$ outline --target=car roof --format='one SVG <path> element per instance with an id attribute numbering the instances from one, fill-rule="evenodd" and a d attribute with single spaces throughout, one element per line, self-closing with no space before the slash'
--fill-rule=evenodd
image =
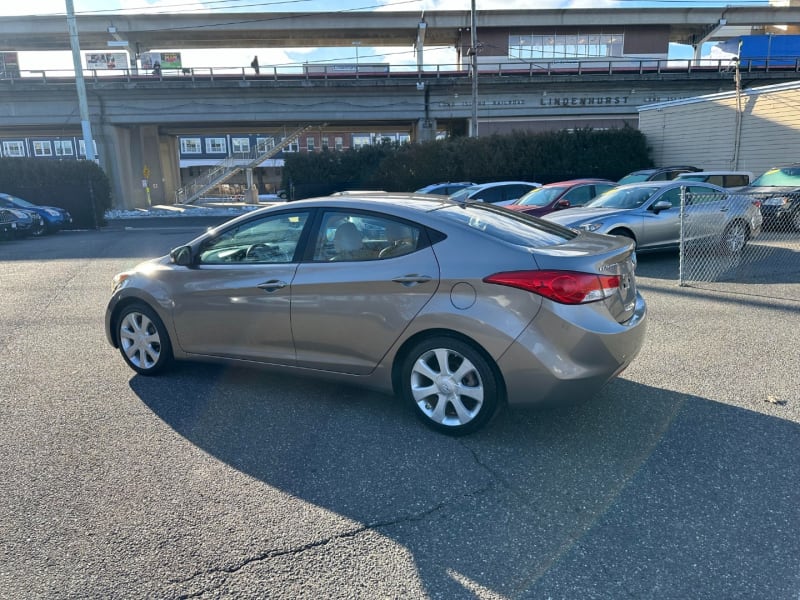
<path id="1" fill-rule="evenodd" d="M 293 201 L 287 206 L 300 207 L 307 205 L 319 206 L 321 202 L 328 202 L 335 201 L 337 206 L 368 209 L 376 207 L 379 211 L 389 207 L 402 207 L 412 211 L 420 211 L 424 212 L 438 209 L 447 206 L 460 206 L 460 202 L 452 200 L 445 196 L 430 195 L 421 193 L 365 191 L 354 195 L 346 194 L 333 194 L 329 196 L 322 196 Z M 273 206 L 261 210 L 274 210 Z M 279 206 L 286 207 L 287 203 Z"/>
<path id="2" fill-rule="evenodd" d="M 686 185 L 685 181 L 680 181 L 676 179 L 671 180 L 661 181 L 644 181 L 618 185 L 615 189 L 645 188 L 648 187 L 673 187 L 684 186 Z M 725 191 L 725 189 L 710 183 L 698 181 L 694 181 L 690 183 L 693 186 L 706 187 L 710 189 L 721 191 Z"/>
<path id="3" fill-rule="evenodd" d="M 506 181 L 499 181 L 491 182 L 480 184 L 476 184 L 473 186 L 469 186 L 475 189 L 482 189 L 501 185 L 518 184 L 532 185 L 540 188 L 541 184 L 536 182 L 516 180 L 508 180 Z"/>
<path id="4" fill-rule="evenodd" d="M 607 183 L 616 184 L 615 182 L 610 180 L 599 178 L 580 178 L 582 179 L 564 180 L 566 181 L 553 182 L 543 185 L 542 187 L 575 185 L 591 183 Z"/>
<path id="5" fill-rule="evenodd" d="M 691 176 L 714 175 L 752 175 L 752 172 L 748 171 L 734 170 L 709 170 L 707 171 L 698 171 L 682 173 L 678 175 L 678 178 L 682 178 L 685 176 Z"/>
<path id="6" fill-rule="evenodd" d="M 686 170 L 692 172 L 696 172 L 701 170 L 699 168 L 687 165 L 673 165 L 669 166 L 649 168 L 632 171 L 629 175 L 631 174 L 654 173 L 666 171 L 677 170 Z"/>

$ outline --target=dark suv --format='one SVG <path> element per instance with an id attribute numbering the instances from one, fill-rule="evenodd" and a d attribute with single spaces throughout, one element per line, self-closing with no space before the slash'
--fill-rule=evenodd
<path id="1" fill-rule="evenodd" d="M 674 179 L 679 175 L 683 173 L 698 172 L 702 170 L 692 166 L 682 166 L 672 166 L 657 168 L 644 169 L 635 171 L 620 179 L 618 185 L 648 181 L 665 181 Z"/>
<path id="2" fill-rule="evenodd" d="M 771 168 L 753 181 L 751 185 L 736 189 L 736 193 L 749 195 L 755 202 L 760 202 L 764 228 L 775 229 L 786 229 L 791 228 L 800 232 L 800 162 L 791 165 Z"/>

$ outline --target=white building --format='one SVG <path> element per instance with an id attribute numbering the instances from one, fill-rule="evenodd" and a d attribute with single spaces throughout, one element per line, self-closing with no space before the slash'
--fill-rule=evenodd
<path id="1" fill-rule="evenodd" d="M 646 135 L 655 165 L 688 164 L 707 170 L 747 170 L 759 175 L 773 166 L 800 162 L 800 81 L 723 93 L 642 106 L 639 110 L 639 128 Z"/>

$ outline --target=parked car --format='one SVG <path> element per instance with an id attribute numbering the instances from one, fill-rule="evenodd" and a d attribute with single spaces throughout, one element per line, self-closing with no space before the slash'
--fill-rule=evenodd
<path id="1" fill-rule="evenodd" d="M 41 225 L 31 231 L 31 235 L 37 236 L 58 231 L 64 227 L 72 223 L 72 218 L 68 211 L 62 208 L 57 207 L 36 205 L 21 198 L 5 193 L 0 193 L 0 207 L 22 209 L 32 211 L 36 213 L 41 217 L 42 221 Z"/>
<path id="2" fill-rule="evenodd" d="M 753 181 L 751 185 L 737 189 L 737 193 L 745 194 L 761 204 L 761 210 L 765 228 L 776 229 L 792 229 L 800 232 L 800 162 L 791 165 L 776 167 L 767 171 Z"/>
<path id="3" fill-rule="evenodd" d="M 11 212 L 16 219 L 16 225 L 13 233 L 13 237 L 20 238 L 26 237 L 41 228 L 43 224 L 41 217 L 35 212 L 27 210 L 15 208 L 7 208 L 3 210 Z"/>
<path id="4" fill-rule="evenodd" d="M 577 179 L 548 184 L 530 191 L 513 203 L 508 205 L 507 208 L 536 216 L 541 216 L 555 211 L 584 205 L 596 196 L 616 186 L 616 182 L 600 179 Z"/>
<path id="5" fill-rule="evenodd" d="M 681 165 L 677 166 L 671 166 L 638 170 L 630 173 L 617 182 L 621 185 L 631 183 L 646 181 L 666 181 L 674 179 L 682 173 L 699 172 L 701 169 L 692 166 Z"/>
<path id="6" fill-rule="evenodd" d="M 490 183 L 478 184 L 464 188 L 449 196 L 449 198 L 460 202 L 473 201 L 480 201 L 500 205 L 507 205 L 512 203 L 520 197 L 531 190 L 542 186 L 540 183 L 521 181 L 499 181 Z"/>
<path id="7" fill-rule="evenodd" d="M 419 189 L 414 193 L 420 193 L 440 195 L 448 196 L 464 188 L 476 185 L 474 182 L 446 182 L 442 183 L 431 184 Z"/>
<path id="8" fill-rule="evenodd" d="M 538 405 L 585 398 L 626 367 L 642 347 L 647 309 L 635 286 L 633 243 L 621 238 L 576 231 L 482 203 L 462 203 L 443 198 L 405 193 L 315 198 L 266 207 L 234 219 L 177 248 L 167 255 L 115 276 L 105 317 L 106 337 L 133 370 L 147 376 L 164 371 L 174 359 L 205 360 L 274 368 L 304 376 L 317 376 L 397 392 L 427 425 L 448 434 L 464 434 L 485 425 L 501 404 Z"/>
<path id="9" fill-rule="evenodd" d="M 0 208 L 0 239 L 10 239 L 17 236 L 17 228 L 19 217 L 14 213 L 16 212 L 9 209 L 4 209 Z"/>
<path id="10" fill-rule="evenodd" d="M 749 239 L 761 232 L 762 218 L 759 209 L 745 197 L 734 195 L 721 187 L 699 182 L 691 183 L 675 180 L 644 182 L 619 186 L 597 197 L 583 207 L 563 210 L 543 217 L 556 223 L 589 231 L 627 237 L 634 240 L 638 251 L 671 249 L 678 248 L 680 241 L 680 211 L 682 188 L 686 189 L 686 203 L 684 211 L 689 222 L 698 225 L 692 228 L 692 241 L 714 243 L 727 252 L 736 253 L 741 251 Z"/>
<path id="11" fill-rule="evenodd" d="M 696 172 L 682 173 L 675 178 L 684 181 L 697 181 L 709 183 L 726 188 L 735 188 L 749 185 L 754 178 L 753 173 L 748 171 L 700 171 Z"/>

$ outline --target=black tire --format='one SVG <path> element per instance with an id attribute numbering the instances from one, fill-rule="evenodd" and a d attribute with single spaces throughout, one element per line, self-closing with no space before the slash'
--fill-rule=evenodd
<path id="1" fill-rule="evenodd" d="M 42 219 L 40 223 L 35 226 L 31 231 L 31 235 L 35 237 L 40 237 L 45 235 L 48 233 L 47 226 L 43 219 Z"/>
<path id="2" fill-rule="evenodd" d="M 133 370 L 142 375 L 155 375 L 164 371 L 173 363 L 173 357 L 171 344 L 167 331 L 158 315 L 146 304 L 137 302 L 124 307 L 120 313 L 116 322 L 116 333 L 120 352 L 124 360 Z"/>
<path id="3" fill-rule="evenodd" d="M 414 345 L 407 353 L 402 364 L 400 386 L 403 398 L 414 407 L 415 413 L 426 425 L 439 432 L 455 436 L 471 433 L 486 425 L 496 413 L 500 403 L 500 383 L 494 370 L 483 354 L 470 344 L 454 337 L 442 335 L 424 339 Z"/>
<path id="4" fill-rule="evenodd" d="M 790 218 L 794 229 L 796 230 L 794 231 L 800 231 L 800 209 L 796 209 L 792 214 Z"/>

